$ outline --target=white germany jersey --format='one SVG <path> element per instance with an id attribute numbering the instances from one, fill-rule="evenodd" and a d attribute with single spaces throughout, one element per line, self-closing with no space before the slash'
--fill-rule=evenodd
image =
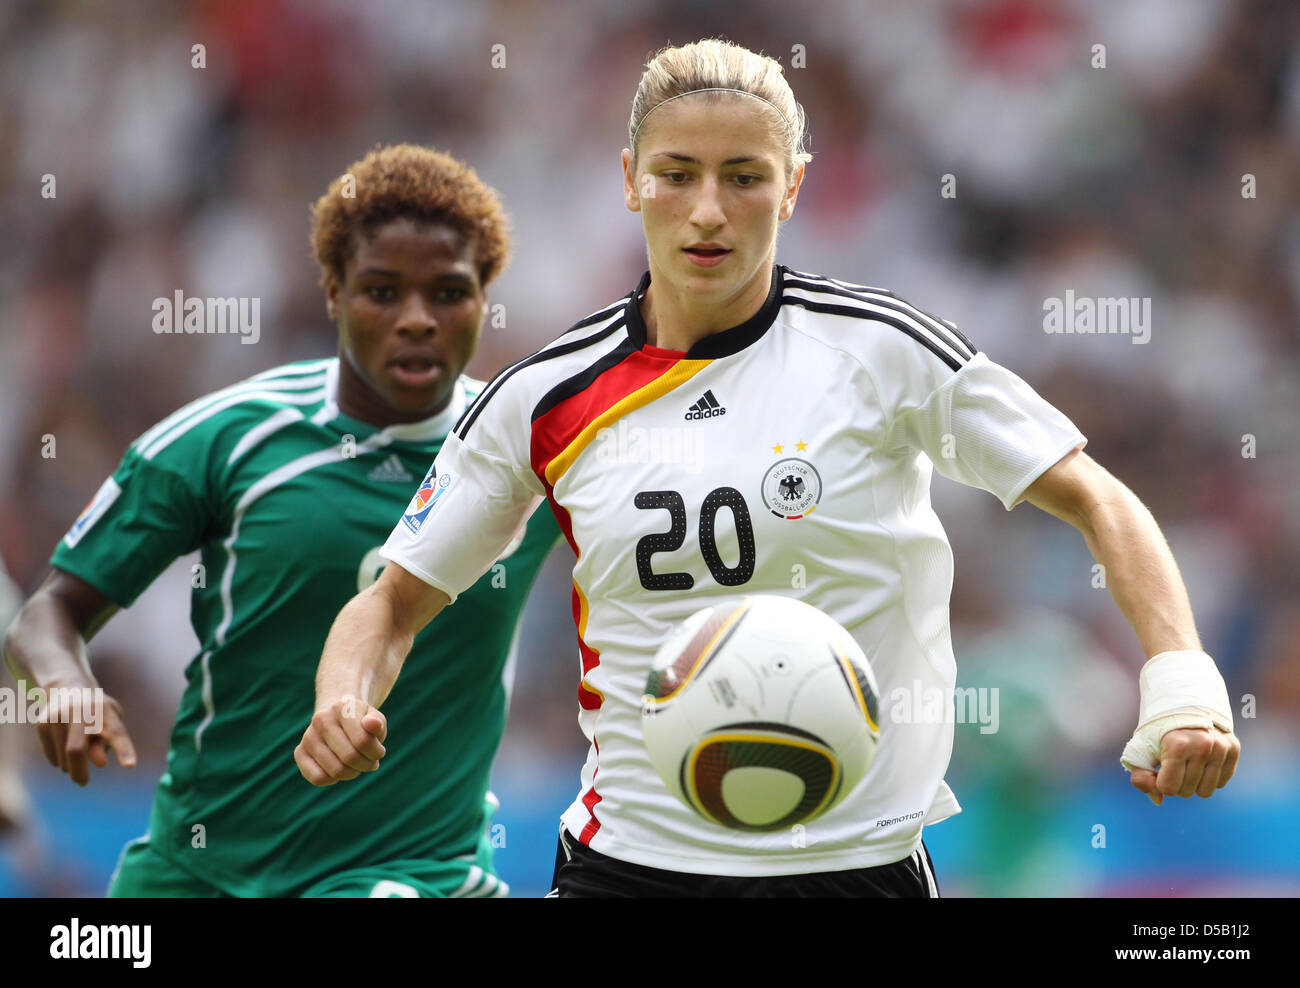
<path id="1" fill-rule="evenodd" d="M 501 372 L 462 417 L 435 460 L 437 491 L 412 504 L 382 553 L 454 599 L 496 561 L 524 520 L 547 498 L 576 555 L 572 596 L 581 665 L 579 722 L 591 744 L 577 797 L 562 817 L 572 835 L 604 855 L 641 865 L 684 872 L 740 876 L 795 874 L 876 866 L 902 860 L 918 847 L 923 826 L 961 811 L 944 779 L 953 741 L 952 716 L 933 723 L 891 722 L 889 698 L 899 689 L 951 698 L 956 676 L 947 615 L 953 571 L 950 545 L 928 498 L 931 470 L 995 494 L 1009 510 L 1029 484 L 1085 439 L 1074 425 L 1010 371 L 991 361 L 953 327 L 882 291 L 776 267 L 764 307 L 747 322 L 702 340 L 686 353 L 648 346 L 638 301 L 649 284 L 649 273 L 629 296 L 585 319 L 545 348 Z M 820 607 L 852 633 L 870 661 L 881 692 L 881 731 L 876 758 L 863 782 L 834 809 L 796 832 L 746 833 L 725 829 L 694 814 L 663 786 L 642 743 L 641 706 L 652 657 L 672 627 L 704 606 L 732 604 L 745 594 L 784 594 Z"/>

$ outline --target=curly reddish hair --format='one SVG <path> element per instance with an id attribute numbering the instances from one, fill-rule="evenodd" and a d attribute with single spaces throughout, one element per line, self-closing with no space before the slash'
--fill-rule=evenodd
<path id="1" fill-rule="evenodd" d="M 369 234 L 387 222 L 401 218 L 447 224 L 472 241 L 481 284 L 485 287 L 504 270 L 510 251 L 509 222 L 496 191 L 483 183 L 472 168 L 444 153 L 412 144 L 378 146 L 336 178 L 312 207 L 311 243 L 323 287 L 343 282 L 345 264 L 355 251 L 358 237 Z M 353 195 L 342 195 L 350 175 Z"/>

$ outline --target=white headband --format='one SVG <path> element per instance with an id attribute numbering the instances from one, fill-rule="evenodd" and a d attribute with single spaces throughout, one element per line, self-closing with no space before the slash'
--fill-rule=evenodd
<path id="1" fill-rule="evenodd" d="M 772 107 L 789 127 L 789 122 L 779 107 L 762 97 L 744 90 L 728 88 L 704 88 L 686 92 L 664 100 L 652 107 L 643 116 L 632 133 L 632 146 L 635 150 L 637 135 L 642 126 L 651 113 L 666 103 L 692 94 L 710 92 L 722 92 L 737 93 L 750 96 L 763 102 Z"/>

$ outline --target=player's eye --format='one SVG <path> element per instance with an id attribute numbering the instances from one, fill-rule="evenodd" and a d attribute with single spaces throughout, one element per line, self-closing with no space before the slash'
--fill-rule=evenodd
<path id="1" fill-rule="evenodd" d="M 379 302 L 385 302 L 393 300 L 395 294 L 392 287 L 387 285 L 375 285 L 365 289 L 367 295 L 373 300 Z"/>
<path id="2" fill-rule="evenodd" d="M 756 184 L 761 180 L 761 176 L 749 173 L 741 173 L 734 176 L 735 181 L 742 187 L 748 187 Z"/>
<path id="3" fill-rule="evenodd" d="M 469 293 L 464 288 L 443 288 L 438 293 L 438 300 L 447 303 L 454 303 L 462 300 L 467 297 Z"/>
<path id="4" fill-rule="evenodd" d="M 687 173 L 680 171 L 661 172 L 661 176 L 672 184 L 683 184 L 687 178 Z"/>

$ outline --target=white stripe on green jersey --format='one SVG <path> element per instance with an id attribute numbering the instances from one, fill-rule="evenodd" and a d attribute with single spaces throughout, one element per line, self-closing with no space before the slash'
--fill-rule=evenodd
<path id="1" fill-rule="evenodd" d="M 261 375 L 213 393 L 186 405 L 144 433 L 133 445 L 142 450 L 159 437 L 217 402 L 231 395 L 259 391 L 268 392 L 319 388 L 325 386 L 327 374 L 323 370 L 306 375 L 297 373 L 281 375 L 273 379 Z"/>
<path id="2" fill-rule="evenodd" d="M 243 436 L 227 458 L 227 465 L 230 465 L 268 436 L 285 427 L 304 418 L 303 413 L 296 408 L 287 408 L 275 413 L 259 425 L 250 430 Z"/>
<path id="3" fill-rule="evenodd" d="M 321 403 L 324 397 L 323 381 L 318 381 L 314 387 L 298 391 L 299 384 L 284 385 L 282 389 L 272 390 L 265 388 L 234 393 L 210 404 L 141 448 L 141 454 L 147 459 L 152 459 L 178 439 L 222 411 L 237 404 L 260 401 L 280 401 L 304 405 L 315 405 Z M 304 379 L 311 382 L 316 379 Z"/>
<path id="4" fill-rule="evenodd" d="M 235 547 L 238 543 L 240 525 L 249 508 L 261 497 L 294 478 L 313 469 L 337 463 L 341 456 L 339 448 L 332 447 L 302 456 L 264 476 L 251 486 L 237 503 L 230 535 L 222 544 L 229 560 L 222 573 L 221 594 L 223 617 L 215 632 L 217 646 L 224 645 L 226 634 L 234 617 L 234 604 L 232 590 L 237 558 Z M 355 452 L 358 457 L 388 445 L 391 439 L 381 432 L 356 445 Z"/>

